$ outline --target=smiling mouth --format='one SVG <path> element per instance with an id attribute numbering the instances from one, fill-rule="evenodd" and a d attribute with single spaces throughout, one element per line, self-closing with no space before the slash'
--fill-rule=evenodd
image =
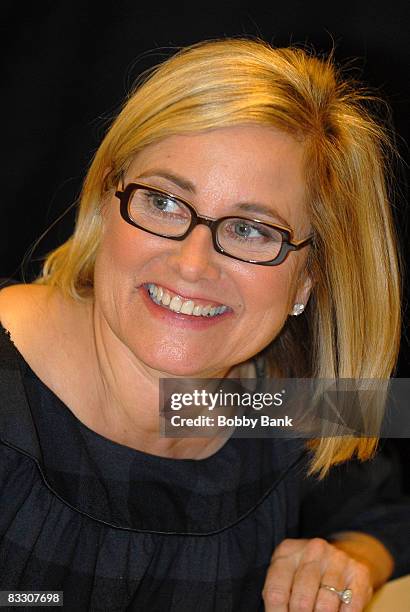
<path id="1" fill-rule="evenodd" d="M 196 317 L 204 317 L 208 318 L 220 316 L 227 311 L 230 310 L 228 306 L 222 304 L 217 306 L 210 304 L 200 304 L 190 299 L 185 299 L 156 284 L 150 283 L 144 285 L 150 298 L 154 303 L 174 312 Z"/>

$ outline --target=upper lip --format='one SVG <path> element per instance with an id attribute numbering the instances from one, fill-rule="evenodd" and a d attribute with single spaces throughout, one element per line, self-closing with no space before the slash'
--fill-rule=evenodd
<path id="1" fill-rule="evenodd" d="M 226 303 L 206 297 L 195 295 L 188 295 L 176 288 L 172 288 L 163 283 L 150 280 L 142 284 L 147 285 L 151 283 L 164 289 L 170 293 L 174 294 L 184 300 L 191 300 L 197 302 L 203 302 L 203 305 L 209 305 L 218 306 L 227 305 Z"/>

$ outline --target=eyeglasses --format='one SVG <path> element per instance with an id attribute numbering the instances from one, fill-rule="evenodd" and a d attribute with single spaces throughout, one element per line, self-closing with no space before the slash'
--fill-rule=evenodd
<path id="1" fill-rule="evenodd" d="M 160 189 L 141 183 L 130 183 L 121 191 L 116 191 L 115 195 L 119 198 L 121 216 L 128 223 L 151 234 L 178 241 L 183 241 L 198 224 L 206 225 L 211 230 L 214 250 L 227 256 L 247 263 L 271 266 L 278 265 L 284 261 L 290 251 L 299 250 L 312 242 L 313 234 L 298 242 L 292 239 L 293 234 L 292 230 L 275 224 L 239 216 L 226 216 L 216 219 L 199 216 L 192 205 L 183 199 Z"/>

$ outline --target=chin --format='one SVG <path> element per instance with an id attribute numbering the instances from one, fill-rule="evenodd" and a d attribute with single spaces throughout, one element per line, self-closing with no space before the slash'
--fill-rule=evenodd
<path id="1" fill-rule="evenodd" d="M 210 365 L 209 362 L 206 363 L 201 360 L 197 360 L 191 356 L 188 355 L 176 358 L 169 355 L 166 358 L 164 355 L 160 356 L 157 355 L 141 356 L 142 360 L 146 365 L 160 374 L 171 377 L 201 378 L 208 377 L 217 377 L 217 373 L 223 372 L 224 368 Z M 228 369 L 228 365 L 225 369 Z"/>
<path id="2" fill-rule="evenodd" d="M 214 369 L 210 370 L 209 367 L 205 367 L 205 364 L 203 367 L 197 366 L 191 363 L 172 363 L 168 364 L 164 364 L 164 366 L 155 368 L 164 374 L 173 377 L 198 378 L 205 378 L 220 377 L 217 373 L 222 371 Z"/>

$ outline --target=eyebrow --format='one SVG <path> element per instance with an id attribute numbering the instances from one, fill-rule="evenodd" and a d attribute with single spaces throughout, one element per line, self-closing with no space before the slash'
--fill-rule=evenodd
<path id="1" fill-rule="evenodd" d="M 151 169 L 139 175 L 136 180 L 140 179 L 157 177 L 166 179 L 185 191 L 196 194 L 196 190 L 195 186 L 191 181 L 171 172 L 160 169 Z M 282 225 L 290 229 L 291 227 L 288 221 L 281 216 L 273 207 L 259 203 L 243 202 L 235 205 L 235 207 L 245 212 L 256 213 L 268 216 L 277 221 Z"/>
<path id="2" fill-rule="evenodd" d="M 182 189 L 191 192 L 192 194 L 196 194 L 196 189 L 193 183 L 187 179 L 184 178 L 179 175 L 163 170 L 153 169 L 140 174 L 138 178 L 143 178 L 158 177 L 163 178 L 173 183 Z"/>
<path id="3" fill-rule="evenodd" d="M 271 217 L 277 221 L 282 225 L 290 229 L 291 227 L 288 221 L 281 216 L 273 207 L 257 203 L 238 203 L 238 208 L 246 212 L 253 212 L 267 216 Z"/>

